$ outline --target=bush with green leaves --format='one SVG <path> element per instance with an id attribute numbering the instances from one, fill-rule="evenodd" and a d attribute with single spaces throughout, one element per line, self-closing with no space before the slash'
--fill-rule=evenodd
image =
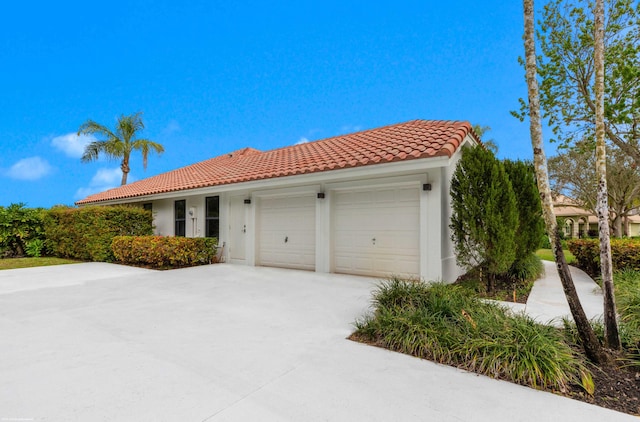
<path id="1" fill-rule="evenodd" d="M 117 261 L 125 264 L 149 267 L 157 269 L 179 268 L 212 263 L 216 257 L 217 239 L 213 238 L 197 238 L 150 236 L 116 236 L 112 242 L 112 250 Z"/>
<path id="2" fill-rule="evenodd" d="M 515 260 L 508 272 L 509 279 L 513 281 L 532 282 L 538 279 L 544 272 L 544 266 L 541 259 L 534 253 L 531 253 L 523 258 Z"/>
<path id="3" fill-rule="evenodd" d="M 45 243 L 43 239 L 39 238 L 35 238 L 27 241 L 25 251 L 28 257 L 41 257 L 44 251 L 45 247 Z"/>
<path id="4" fill-rule="evenodd" d="M 511 276 L 521 280 L 533 280 L 538 278 L 542 271 L 542 265 L 534 253 L 541 247 L 541 240 L 545 233 L 545 229 L 539 192 L 537 187 L 533 165 L 529 162 L 521 161 L 503 160 L 503 164 L 512 186 L 516 198 L 518 218 L 518 224 L 515 235 L 516 241 L 516 256 L 509 272 Z"/>
<path id="5" fill-rule="evenodd" d="M 451 219 L 452 239 L 454 241 L 457 261 L 460 265 L 468 269 L 479 267 L 486 278 L 488 290 L 493 292 L 495 276 L 508 272 L 516 257 L 516 232 L 518 228 L 518 215 L 516 199 L 511 183 L 502 163 L 496 159 L 492 152 L 480 147 L 464 149 L 451 181 L 452 215 Z"/>
<path id="6" fill-rule="evenodd" d="M 128 206 L 92 206 L 83 208 L 60 207 L 54 207 L 47 212 L 44 219 L 45 235 L 45 246 L 57 256 L 87 261 L 96 261 L 111 262 L 115 259 L 110 245 L 114 237 L 125 235 L 151 235 L 153 230 L 152 217 L 151 212 L 140 208 Z"/>
<path id="7" fill-rule="evenodd" d="M 569 250 L 576 257 L 576 265 L 593 277 L 600 277 L 600 247 L 598 239 L 573 239 L 566 242 Z M 640 271 L 640 239 L 634 238 L 626 238 L 618 239 L 612 238 L 610 242 L 611 244 L 611 254 L 613 270 L 635 270 Z"/>
<path id="8" fill-rule="evenodd" d="M 530 318 L 521 314 L 510 316 L 505 308 L 479 300 L 458 285 L 434 284 L 396 279 L 391 279 L 381 284 L 373 294 L 373 312 L 356 322 L 355 338 L 393 350 L 536 388 L 551 388 L 564 389 L 570 384 L 583 386 L 587 391 L 592 392 L 593 382 L 582 358 L 574 353 L 564 339 L 562 332 L 553 327 L 537 323 Z"/>
<path id="9" fill-rule="evenodd" d="M 26 208 L 25 204 L 21 203 L 17 203 L 4 207 L 0 206 L 0 249 L 10 256 L 39 256 L 42 251 L 42 243 L 44 238 L 43 219 L 43 214 L 44 210 L 39 208 Z M 39 249 L 33 245 L 40 245 Z"/>

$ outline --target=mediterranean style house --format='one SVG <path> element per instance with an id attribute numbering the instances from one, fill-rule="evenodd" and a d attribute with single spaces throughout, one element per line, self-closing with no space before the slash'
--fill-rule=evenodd
<path id="1" fill-rule="evenodd" d="M 393 275 L 419 277 L 428 280 L 454 281 L 461 273 L 455 258 L 449 228 L 451 212 L 449 191 L 451 178 L 463 149 L 480 143 L 469 122 L 416 120 L 268 151 L 246 148 L 90 196 L 77 202 L 78 206 L 130 204 L 153 210 L 156 234 L 172 236 L 217 237 L 226 262 L 382 277 Z"/>
<path id="2" fill-rule="evenodd" d="M 563 222 L 562 230 L 565 238 L 573 238 L 598 237 L 598 219 L 595 213 L 582 207 L 579 203 L 571 198 L 560 194 L 554 197 L 554 209 L 557 217 L 561 218 Z M 640 236 L 640 215 L 630 215 L 624 219 L 622 226 L 622 235 L 632 237 Z"/>

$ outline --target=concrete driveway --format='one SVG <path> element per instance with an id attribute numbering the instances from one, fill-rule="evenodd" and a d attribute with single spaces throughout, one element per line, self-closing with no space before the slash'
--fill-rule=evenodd
<path id="1" fill-rule="evenodd" d="M 180 270 L 157 272 L 105 264 L 79 264 L 37 269 L 0 271 L 0 421 L 17 420 L 54 421 L 401 421 L 542 421 L 637 420 L 630 416 L 549 394 L 346 340 L 354 322 L 368 307 L 374 279 L 267 268 L 255 268 L 223 264 Z"/>

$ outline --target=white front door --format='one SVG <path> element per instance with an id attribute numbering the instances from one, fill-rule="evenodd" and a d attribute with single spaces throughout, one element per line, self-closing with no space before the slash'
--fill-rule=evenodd
<path id="1" fill-rule="evenodd" d="M 419 214 L 420 206 L 418 186 L 409 187 L 390 187 L 341 191 L 336 191 L 333 196 L 333 272 L 372 276 L 387 277 L 392 275 L 418 277 L 420 273 L 419 245 L 420 233 Z"/>
<path id="2" fill-rule="evenodd" d="M 264 198 L 260 200 L 257 217 L 258 233 L 258 265 L 311 270 L 315 270 L 315 195 L 305 194 L 295 196 Z"/>
<path id="3" fill-rule="evenodd" d="M 231 262 L 240 263 L 244 263 L 246 259 L 246 238 L 247 234 L 246 219 L 246 210 L 247 206 L 244 203 L 244 197 L 238 197 L 232 197 L 230 201 L 229 229 L 230 231 L 229 254 Z"/>

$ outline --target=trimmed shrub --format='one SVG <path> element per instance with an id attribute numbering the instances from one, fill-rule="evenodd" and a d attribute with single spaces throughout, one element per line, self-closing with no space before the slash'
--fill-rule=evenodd
<path id="1" fill-rule="evenodd" d="M 46 213 L 44 221 L 45 231 L 45 246 L 56 256 L 87 261 L 111 262 L 115 259 L 110 246 L 114 237 L 124 235 L 151 235 L 153 229 L 151 212 L 140 208 L 125 206 L 93 206 L 80 208 L 60 207 L 54 207 Z"/>
<path id="2" fill-rule="evenodd" d="M 518 218 L 519 223 L 516 232 L 516 256 L 514 264 L 515 270 L 512 266 L 512 271 L 517 271 L 517 269 L 527 265 L 526 261 L 531 261 L 531 256 L 541 245 L 542 238 L 545 234 L 545 227 L 542 215 L 542 208 L 538 189 L 536 183 L 534 168 L 532 162 L 520 161 L 504 160 L 503 165 L 512 185 L 516 199 Z"/>
<path id="3" fill-rule="evenodd" d="M 118 236 L 113 239 L 111 247 L 116 260 L 124 264 L 148 267 L 160 269 L 187 267 L 212 263 L 216 255 L 217 239 L 213 238 L 197 238 L 150 236 Z"/>
<path id="4" fill-rule="evenodd" d="M 519 218 L 516 199 L 511 183 L 502 163 L 489 151 L 480 147 L 463 149 L 462 157 L 458 163 L 452 178 L 450 191 L 452 203 L 451 237 L 454 242 L 457 262 L 468 270 L 477 266 L 482 269 L 483 276 L 487 274 L 487 286 L 489 291 L 494 291 L 495 276 L 507 272 L 516 258 L 516 233 Z"/>
<path id="5" fill-rule="evenodd" d="M 567 242 L 569 250 L 576 258 L 576 265 L 593 277 L 598 277 L 600 274 L 600 252 L 598 239 L 575 239 Z M 640 239 L 611 239 L 612 263 L 614 270 L 640 270 Z"/>

